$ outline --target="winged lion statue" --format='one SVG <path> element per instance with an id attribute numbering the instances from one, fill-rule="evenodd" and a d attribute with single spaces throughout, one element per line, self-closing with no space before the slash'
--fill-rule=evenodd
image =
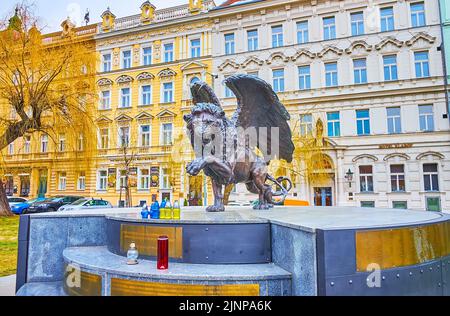
<path id="1" fill-rule="evenodd" d="M 268 165 L 271 159 L 277 158 L 291 162 L 294 149 L 290 127 L 287 122 L 291 117 L 270 85 L 263 80 L 251 75 L 234 75 L 225 79 L 224 83 L 233 92 L 237 99 L 237 107 L 232 117 L 228 118 L 212 88 L 204 82 L 199 81 L 190 85 L 194 105 L 190 114 L 184 115 L 188 134 L 195 153 L 195 159 L 187 165 L 186 170 L 189 175 L 196 176 L 202 170 L 211 179 L 214 196 L 214 204 L 207 207 L 208 212 L 220 212 L 225 210 L 223 201 L 227 201 L 232 188 L 237 183 L 245 183 L 248 191 L 259 195 L 259 199 L 254 208 L 259 209 L 268 209 L 275 203 L 274 196 L 286 196 L 292 185 L 291 181 L 285 177 L 280 177 L 276 179 L 268 174 Z"/>

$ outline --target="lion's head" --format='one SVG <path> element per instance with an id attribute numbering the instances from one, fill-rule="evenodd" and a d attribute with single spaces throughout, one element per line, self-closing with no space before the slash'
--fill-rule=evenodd
<path id="1" fill-rule="evenodd" d="M 197 141 L 203 145 L 206 145 L 217 139 L 218 136 L 223 137 L 226 127 L 230 125 L 231 123 L 226 117 L 222 108 L 212 103 L 197 103 L 192 109 L 190 114 L 184 115 L 184 119 L 187 124 L 187 128 L 190 134 L 192 146 Z"/>

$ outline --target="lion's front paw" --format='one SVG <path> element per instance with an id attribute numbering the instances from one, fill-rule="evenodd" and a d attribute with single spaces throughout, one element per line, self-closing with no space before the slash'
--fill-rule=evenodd
<path id="1" fill-rule="evenodd" d="M 260 203 L 256 204 L 253 208 L 255 210 L 266 210 L 270 208 L 270 206 L 268 204 L 264 203 Z"/>
<path id="2" fill-rule="evenodd" d="M 203 167 L 203 159 L 195 159 L 195 160 L 189 163 L 186 168 L 187 173 L 188 173 L 193 176 L 196 176 L 200 172 Z"/>
<path id="3" fill-rule="evenodd" d="M 221 212 L 225 211 L 224 205 L 210 205 L 212 206 L 208 206 L 206 209 L 207 212 Z"/>

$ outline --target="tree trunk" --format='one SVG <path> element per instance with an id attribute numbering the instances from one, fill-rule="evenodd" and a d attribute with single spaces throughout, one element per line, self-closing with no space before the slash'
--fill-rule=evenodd
<path id="1" fill-rule="evenodd" d="M 7 198 L 4 184 L 0 180 L 0 217 L 10 216 L 14 216 L 14 215 L 11 211 Z"/>

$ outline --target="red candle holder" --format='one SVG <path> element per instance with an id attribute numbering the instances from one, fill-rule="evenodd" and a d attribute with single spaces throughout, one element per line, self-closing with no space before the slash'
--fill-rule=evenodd
<path id="1" fill-rule="evenodd" d="M 169 248 L 168 241 L 168 237 L 166 236 L 160 236 L 157 241 L 157 269 L 161 270 L 165 270 L 168 269 L 168 246 Z"/>

